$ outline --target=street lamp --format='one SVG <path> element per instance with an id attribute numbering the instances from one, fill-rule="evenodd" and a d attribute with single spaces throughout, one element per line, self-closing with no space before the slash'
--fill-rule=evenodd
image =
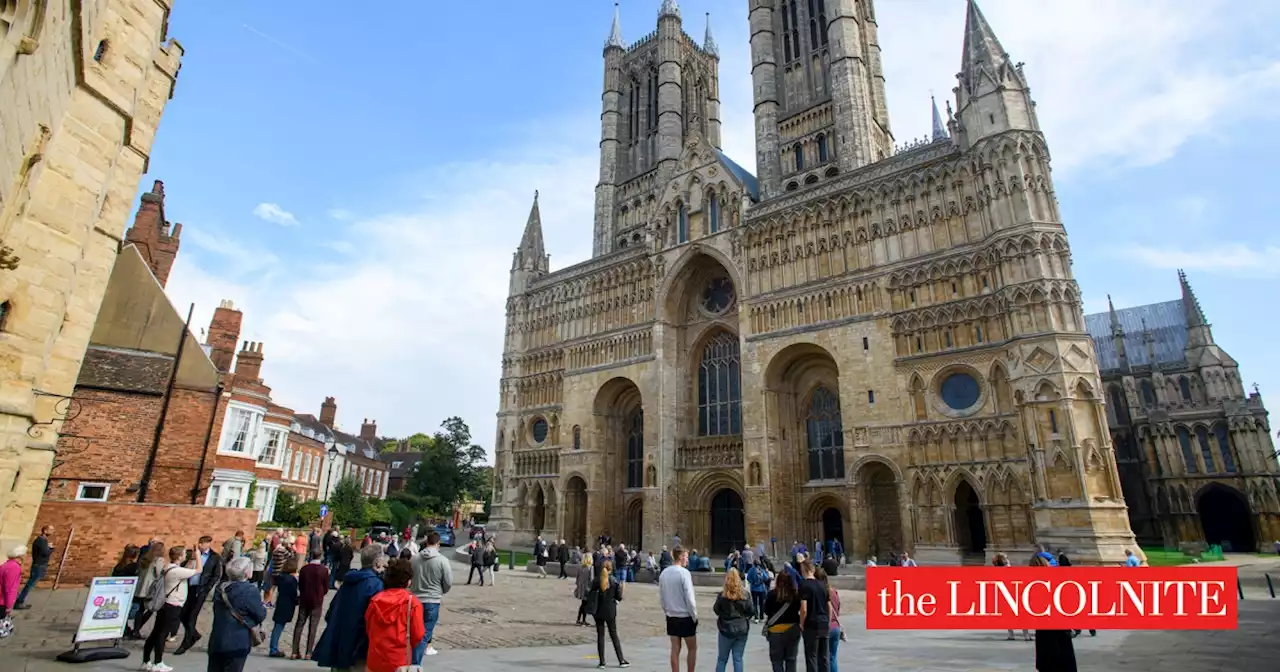
<path id="1" fill-rule="evenodd" d="M 331 445 L 327 452 L 330 459 L 328 469 L 328 473 L 326 479 L 326 489 L 325 496 L 326 502 L 328 497 L 331 493 L 333 488 L 332 483 L 332 470 L 337 458 L 339 451 L 336 445 Z"/>

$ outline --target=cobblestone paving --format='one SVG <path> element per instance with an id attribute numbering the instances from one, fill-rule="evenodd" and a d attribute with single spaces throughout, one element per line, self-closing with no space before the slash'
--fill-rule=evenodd
<path id="1" fill-rule="evenodd" d="M 522 572 L 498 572 L 498 587 L 465 586 L 466 568 L 455 564 L 456 587 L 446 598 L 436 640 L 442 654 L 428 660 L 428 670 L 498 671 L 592 668 L 595 664 L 594 629 L 573 626 L 576 609 L 570 580 L 540 579 Z M 1208 672 L 1216 670 L 1268 670 L 1280 656 L 1280 600 L 1250 599 L 1241 603 L 1238 632 L 1108 632 L 1075 640 L 1081 669 L 1159 670 L 1163 672 Z M 866 631 L 859 615 L 864 606 L 861 593 L 844 591 L 845 619 L 850 641 L 841 647 L 839 658 L 844 664 L 908 671 L 1014 672 L 1032 669 L 1033 644 L 1005 641 L 1001 632 L 916 632 Z M 16 635 L 0 642 L 0 669 L 5 671 L 40 672 L 72 669 L 52 659 L 70 645 L 85 597 L 84 590 L 38 591 L 30 611 L 18 612 Z M 666 670 L 666 645 L 655 585 L 628 584 L 621 610 L 623 647 L 635 670 Z M 714 670 L 715 642 L 711 605 L 714 588 L 698 588 L 702 635 L 698 669 Z M 316 669 L 311 664 L 269 659 L 262 650 L 253 655 L 245 669 L 250 672 Z M 165 660 L 180 672 L 205 669 L 204 642 L 182 657 L 168 655 Z M 138 669 L 141 644 L 125 643 L 134 654 L 127 660 L 99 662 L 83 668 L 107 672 Z M 763 637 L 752 636 L 747 653 L 747 670 L 768 669 Z M 200 627 L 207 636 L 212 616 L 207 608 Z M 292 632 L 286 629 L 284 650 L 288 650 Z"/>

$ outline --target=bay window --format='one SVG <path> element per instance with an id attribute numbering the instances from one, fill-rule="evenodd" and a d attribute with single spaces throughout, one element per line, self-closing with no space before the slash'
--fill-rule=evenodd
<path id="1" fill-rule="evenodd" d="M 219 452 L 250 457 L 254 456 L 264 412 L 251 406 L 235 405 L 228 405 Z"/>

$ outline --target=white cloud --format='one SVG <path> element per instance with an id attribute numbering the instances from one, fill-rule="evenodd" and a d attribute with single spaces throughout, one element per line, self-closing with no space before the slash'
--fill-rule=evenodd
<path id="1" fill-rule="evenodd" d="M 535 189 L 540 190 L 545 239 L 556 268 L 584 259 L 590 254 L 593 190 L 597 177 L 598 108 L 559 120 L 521 120 L 517 135 L 525 138 L 469 163 L 425 166 L 414 183 L 423 186 L 415 205 L 384 213 L 377 203 L 350 203 L 327 212 L 360 247 L 336 238 L 315 243 L 348 255 L 341 263 L 320 267 L 311 259 L 293 267 L 266 253 L 189 225 L 188 237 L 198 249 L 180 254 L 169 289 L 177 304 L 196 301 L 202 326 L 220 299 L 231 298 L 245 310 L 244 336 L 265 343 L 264 375 L 278 402 L 315 414 L 324 396 L 338 396 L 340 421 L 352 429 L 362 416 L 380 419 L 380 431 L 391 436 L 431 429 L 450 414 L 470 422 L 477 442 L 492 447 L 509 266 Z M 1154 0 L 1139 3 L 1108 0 L 983 0 L 985 14 L 1014 58 L 1025 62 L 1040 117 L 1060 172 L 1149 164 L 1169 158 L 1189 140 L 1229 129 L 1234 115 L 1275 109 L 1280 73 L 1276 58 L 1247 62 L 1234 57 L 1224 36 L 1266 24 L 1257 14 L 1278 11 L 1269 7 L 1240 11 L 1221 0 Z M 932 89 L 941 104 L 950 97 L 962 45 L 964 3 L 957 0 L 897 0 L 877 3 L 890 110 L 899 141 L 929 132 L 929 94 Z M 745 166 L 754 166 L 754 133 L 746 11 L 742 0 L 682 1 L 690 34 L 700 35 L 702 9 L 712 9 L 722 58 L 720 69 L 724 150 Z M 1131 250 L 1142 263 L 1200 269 L 1211 263 L 1251 274 L 1280 267 L 1278 250 L 1227 246 L 1209 254 L 1152 248 Z M 653 29 L 651 13 L 624 14 L 624 33 L 633 39 Z M 262 203 L 253 214 L 285 226 L 298 226 L 297 218 L 273 203 Z M 594 92 L 598 77 L 582 82 Z"/>
<path id="2" fill-rule="evenodd" d="M 1280 247 L 1272 245 L 1254 247 L 1239 243 L 1228 243 L 1188 249 L 1165 247 L 1134 246 L 1123 251 L 1123 255 L 1147 266 L 1159 269 L 1174 269 L 1197 270 L 1244 277 L 1272 279 L 1280 277 Z"/>
<path id="3" fill-rule="evenodd" d="M 1059 174 L 1150 165 L 1169 159 L 1187 142 L 1200 137 L 1215 138 L 1230 131 L 1234 123 L 1251 114 L 1273 114 L 1280 105 L 1280 53 L 1266 39 L 1245 40 L 1280 20 L 1280 3 L 1253 3 L 1247 9 L 1225 0 L 1151 0 L 1144 2 L 1117 2 L 1113 0 L 981 0 L 983 12 L 1013 60 L 1024 62 L 1041 126 L 1047 136 Z M 958 0 L 899 0 L 877 3 L 877 16 L 892 127 L 899 142 L 930 133 L 929 94 L 935 94 L 940 108 L 952 99 L 963 40 L 965 3 Z M 729 18 L 715 22 L 722 58 L 720 71 L 726 151 L 750 167 L 754 153 L 750 64 L 745 5 L 738 0 L 720 0 L 711 11 Z"/>
<path id="4" fill-rule="evenodd" d="M 261 203 L 254 208 L 253 213 L 255 216 L 266 221 L 288 227 L 293 227 L 300 226 L 300 222 L 297 219 L 294 214 L 285 210 L 280 206 L 274 203 Z"/>

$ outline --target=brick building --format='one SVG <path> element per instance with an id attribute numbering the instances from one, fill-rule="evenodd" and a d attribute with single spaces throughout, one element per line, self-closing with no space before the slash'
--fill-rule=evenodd
<path id="1" fill-rule="evenodd" d="M 332 434 L 311 415 L 295 415 L 292 422 L 283 464 L 282 487 L 293 492 L 300 501 L 308 501 L 319 497 L 322 480 L 330 461 L 327 450 L 334 445 Z"/>
<path id="2" fill-rule="evenodd" d="M 214 465 L 212 452 L 216 445 L 216 412 L 223 390 L 218 370 L 192 334 L 184 329 L 184 318 L 165 296 L 164 286 L 178 248 L 181 224 L 171 229 L 163 214 L 164 185 L 156 180 L 152 190 L 142 196 L 142 204 L 113 268 L 72 396 L 62 404 L 64 421 L 44 501 L 94 501 L 199 504 L 199 495 L 209 482 Z M 175 359 L 180 363 L 172 376 Z"/>

